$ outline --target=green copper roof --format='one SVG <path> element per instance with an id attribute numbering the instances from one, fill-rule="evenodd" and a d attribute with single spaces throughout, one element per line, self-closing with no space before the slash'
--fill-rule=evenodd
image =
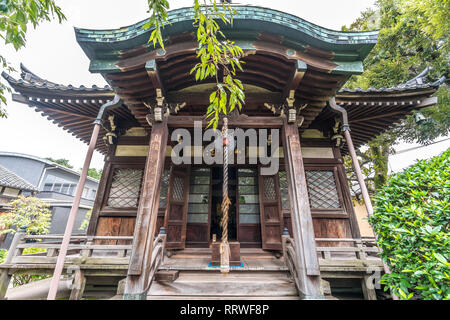
<path id="1" fill-rule="evenodd" d="M 261 7 L 235 5 L 236 12 L 233 27 L 226 26 L 223 30 L 231 40 L 251 40 L 256 39 L 260 33 L 264 33 L 281 36 L 283 39 L 282 44 L 288 47 L 304 49 L 307 45 L 320 49 L 334 52 L 334 60 L 343 61 L 362 61 L 377 42 L 378 31 L 364 32 L 343 32 L 327 29 L 311 23 L 293 15 L 275 10 Z M 144 45 L 148 45 L 149 49 L 153 49 L 153 44 L 147 44 L 152 29 L 145 29 L 141 27 L 147 23 L 148 19 L 130 26 L 109 30 L 92 30 L 75 28 L 76 37 L 78 42 L 90 59 L 115 59 L 121 51 L 127 50 Z M 163 32 L 165 38 L 171 35 L 194 31 L 193 23 L 194 19 L 194 8 L 182 8 L 169 11 L 169 19 L 170 25 L 166 26 Z"/>

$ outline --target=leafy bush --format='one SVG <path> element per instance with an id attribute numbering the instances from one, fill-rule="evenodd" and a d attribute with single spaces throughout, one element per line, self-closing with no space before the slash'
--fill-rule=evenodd
<path id="1" fill-rule="evenodd" d="M 449 238 L 450 206 L 450 148 L 446 152 L 432 159 L 420 161 L 403 171 L 390 177 L 387 184 L 377 193 L 375 211 L 370 220 L 378 237 L 378 244 L 383 250 L 382 257 L 391 270 L 391 274 L 386 274 L 381 278 L 381 283 L 386 285 L 386 290 L 390 288 L 394 294 L 403 299 L 450 300 L 450 245 Z"/>
<path id="2" fill-rule="evenodd" d="M 15 233 L 17 228 L 21 226 L 27 226 L 27 234 L 32 235 L 41 234 L 45 234 L 49 232 L 51 221 L 51 212 L 48 204 L 37 198 L 33 197 L 28 197 L 20 196 L 11 202 L 12 210 L 7 213 L 7 214 L 0 216 L 0 225 L 4 226 L 7 228 L 0 231 L 0 234 L 5 233 Z M 46 275 L 31 275 L 18 272 L 13 275 L 13 285 L 14 287 L 26 284 L 35 281 L 41 280 L 50 276 Z M 28 248 L 23 250 L 23 254 L 30 254 L 44 252 L 47 250 L 40 248 Z M 6 249 L 5 252 L 0 252 L 0 263 L 2 263 L 6 257 Z M 4 253 L 4 259 L 2 256 Z"/>
<path id="3" fill-rule="evenodd" d="M 7 214 L 0 216 L 0 224 L 7 228 L 1 231 L 0 234 L 9 233 L 16 233 L 16 227 L 27 226 L 27 234 L 45 234 L 49 232 L 51 221 L 51 212 L 48 204 L 37 198 L 33 197 L 29 197 L 19 196 L 17 199 L 13 200 L 10 204 L 12 208 Z"/>
<path id="4" fill-rule="evenodd" d="M 78 230 L 85 231 L 87 231 L 89 225 L 90 219 L 92 215 L 92 209 L 91 209 L 87 211 L 85 217 L 80 226 Z"/>
<path id="5" fill-rule="evenodd" d="M 50 277 L 50 275 L 44 274 L 33 274 L 19 273 L 21 272 L 13 274 L 13 280 L 12 278 L 13 283 L 13 287 L 15 287 L 27 284 L 36 281 L 42 280 Z M 24 255 L 38 253 L 46 252 L 46 249 L 38 248 L 26 248 L 28 249 L 24 249 L 23 253 Z"/>
<path id="6" fill-rule="evenodd" d="M 0 249 L 0 264 L 4 262 L 6 258 L 8 251 L 5 249 Z"/>

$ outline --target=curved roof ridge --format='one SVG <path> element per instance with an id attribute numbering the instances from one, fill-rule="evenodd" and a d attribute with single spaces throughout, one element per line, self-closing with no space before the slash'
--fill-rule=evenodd
<path id="1" fill-rule="evenodd" d="M 239 23 L 245 25 L 249 31 L 275 33 L 300 43 L 315 42 L 316 48 L 332 51 L 352 51 L 359 52 L 362 58 L 375 44 L 378 37 L 378 31 L 353 32 L 332 30 L 315 24 L 297 16 L 277 10 L 258 6 L 241 5 L 237 4 L 233 6 L 237 11 L 233 17 L 235 25 Z M 74 28 L 77 40 L 91 59 L 94 55 L 92 45 L 107 44 L 107 50 L 124 50 L 138 45 L 134 40 L 152 31 L 152 27 L 147 29 L 141 28 L 149 22 L 149 18 L 131 25 L 114 29 L 96 29 Z M 185 7 L 168 11 L 168 21 L 171 25 L 166 25 L 164 30 L 165 36 L 181 33 L 187 31 L 193 31 L 192 22 L 194 18 L 194 12 L 193 7 Z"/>
<path id="2" fill-rule="evenodd" d="M 356 34 L 378 34 L 380 30 L 364 31 L 343 31 L 331 29 L 309 21 L 305 19 L 290 13 L 284 12 L 280 10 L 267 7 L 249 4 L 239 4 L 227 4 L 233 7 L 241 7 L 262 9 L 280 13 L 280 14 L 292 17 L 313 26 L 329 32 L 349 35 Z M 75 30 L 98 31 L 110 32 L 112 31 L 123 32 L 120 30 L 127 29 L 139 25 L 143 25 L 147 23 L 151 18 L 146 18 L 135 23 L 128 25 L 115 28 L 94 29 L 73 27 Z M 192 10 L 194 8 L 190 6 L 189 7 L 185 7 L 169 10 L 168 13 L 188 10 Z"/>
<path id="3" fill-rule="evenodd" d="M 371 87 L 367 89 L 363 89 L 359 87 L 353 89 L 345 88 L 341 89 L 338 93 L 368 93 L 391 92 L 398 92 L 412 90 L 433 88 L 437 88 L 446 81 L 446 77 L 444 75 L 435 81 L 428 81 L 428 75 L 431 70 L 428 66 L 422 72 L 413 78 L 403 83 L 388 88 L 384 87 L 379 88 Z"/>
<path id="4" fill-rule="evenodd" d="M 58 90 L 65 91 L 72 90 L 76 91 L 95 92 L 103 92 L 108 93 L 113 91 L 110 86 L 106 85 L 103 87 L 95 85 L 95 84 L 90 87 L 87 87 L 83 85 L 75 86 L 71 84 L 65 85 L 49 81 L 40 77 L 33 73 L 21 63 L 20 65 L 21 71 L 21 77 L 17 79 L 11 75 L 4 71 L 2 71 L 1 75 L 11 86 L 16 85 L 23 85 L 24 87 L 33 88 L 53 90 Z"/>

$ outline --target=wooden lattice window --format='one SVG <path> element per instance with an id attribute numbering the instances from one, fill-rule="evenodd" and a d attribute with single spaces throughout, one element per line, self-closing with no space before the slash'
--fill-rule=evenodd
<path id="1" fill-rule="evenodd" d="M 287 175 L 286 171 L 282 170 L 280 170 L 278 174 L 279 176 L 279 181 L 280 193 L 282 209 L 290 209 L 290 203 L 288 189 Z"/>
<path id="2" fill-rule="evenodd" d="M 264 199 L 269 201 L 273 201 L 276 200 L 276 196 L 275 185 L 274 177 L 270 176 L 272 177 L 264 177 L 263 180 Z"/>
<path id="3" fill-rule="evenodd" d="M 142 181 L 143 173 L 143 169 L 125 168 L 115 168 L 113 174 L 109 195 L 107 202 L 107 206 L 118 208 L 134 208 L 138 206 L 138 202 L 140 193 L 140 189 Z"/>
<path id="4" fill-rule="evenodd" d="M 175 201 L 183 201 L 184 195 L 184 178 L 179 176 L 175 176 L 174 178 L 173 185 L 173 190 L 172 199 Z"/>
<path id="5" fill-rule="evenodd" d="M 166 169 L 166 170 L 163 171 L 161 185 L 160 195 L 159 204 L 159 208 L 166 208 L 167 204 L 168 189 L 169 185 L 170 171 Z"/>
<path id="6" fill-rule="evenodd" d="M 335 210 L 341 208 L 341 202 L 337 187 L 335 172 L 332 170 L 306 170 L 306 176 L 308 191 L 309 198 L 311 209 L 328 209 Z"/>

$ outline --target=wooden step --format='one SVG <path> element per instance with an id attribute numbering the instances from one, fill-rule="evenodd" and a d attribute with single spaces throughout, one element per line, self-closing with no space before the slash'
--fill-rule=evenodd
<path id="1" fill-rule="evenodd" d="M 300 296 L 157 296 L 149 295 L 146 300 L 300 300 Z"/>
<path id="2" fill-rule="evenodd" d="M 175 281 L 171 283 L 155 281 L 152 285 L 149 292 L 149 296 L 159 296 L 163 297 L 178 296 L 209 297 L 267 297 L 299 296 L 298 295 L 295 285 L 286 272 L 234 272 L 224 275 L 219 272 L 180 271 L 179 278 Z"/>
<path id="3" fill-rule="evenodd" d="M 147 296 L 147 300 L 300 300 L 300 296 L 280 296 L 276 297 L 264 296 L 159 296 L 153 295 L 151 296 Z M 122 300 L 124 296 L 120 295 L 116 295 L 108 299 L 111 300 Z"/>

